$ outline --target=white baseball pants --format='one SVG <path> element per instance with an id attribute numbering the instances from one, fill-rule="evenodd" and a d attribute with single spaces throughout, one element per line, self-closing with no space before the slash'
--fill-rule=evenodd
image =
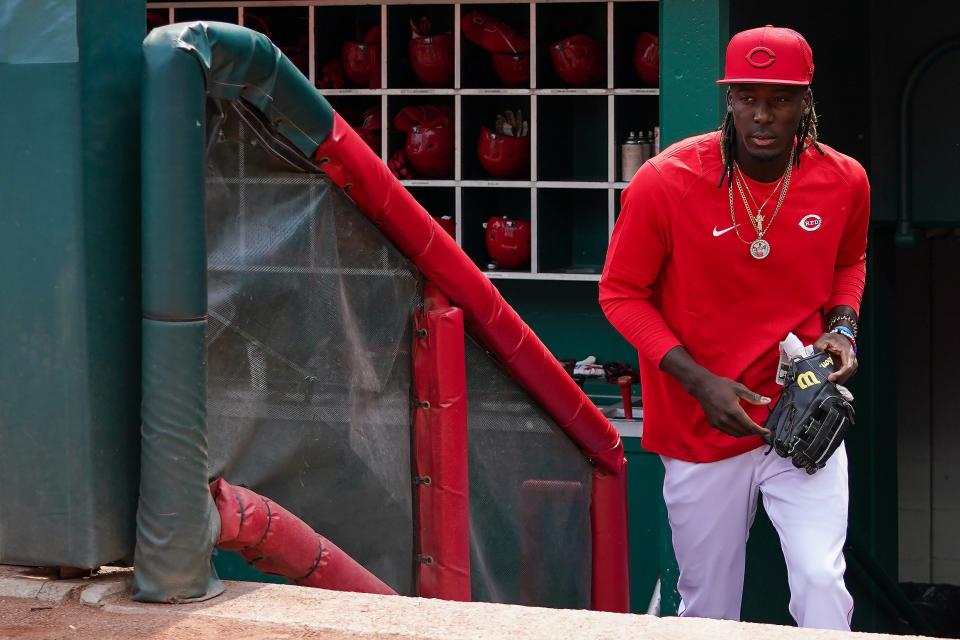
<path id="1" fill-rule="evenodd" d="M 681 597 L 680 616 L 738 620 L 740 616 L 747 540 L 756 511 L 758 495 L 762 495 L 766 512 L 778 532 L 787 567 L 791 596 L 788 610 L 801 627 L 848 630 L 854 603 L 843 582 L 845 563 L 842 553 L 847 527 L 848 499 L 847 456 L 843 445 L 814 476 L 794 467 L 792 462 L 762 447 L 735 457 L 711 463 L 692 463 L 661 456 L 666 469 L 663 490 L 679 569 L 678 590 Z"/>

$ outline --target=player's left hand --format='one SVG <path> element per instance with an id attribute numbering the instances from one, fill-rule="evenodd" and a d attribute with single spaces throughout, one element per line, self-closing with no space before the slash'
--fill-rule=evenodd
<path id="1" fill-rule="evenodd" d="M 818 351 L 824 351 L 828 353 L 839 362 L 837 371 L 829 376 L 828 380 L 842 385 L 858 371 L 858 361 L 851 342 L 843 335 L 836 333 L 824 333 L 814 344 L 814 348 Z"/>

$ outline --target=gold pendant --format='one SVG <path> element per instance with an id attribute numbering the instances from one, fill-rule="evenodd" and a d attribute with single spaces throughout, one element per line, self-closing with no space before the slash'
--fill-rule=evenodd
<path id="1" fill-rule="evenodd" d="M 770 246 L 768 242 L 762 239 L 757 239 L 750 244 L 750 254 L 756 259 L 761 260 L 767 257 L 770 252 Z"/>

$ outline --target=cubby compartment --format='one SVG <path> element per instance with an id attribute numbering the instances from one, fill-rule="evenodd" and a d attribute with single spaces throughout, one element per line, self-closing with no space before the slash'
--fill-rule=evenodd
<path id="1" fill-rule="evenodd" d="M 539 269 L 541 273 L 578 274 L 599 274 L 602 269 L 609 237 L 608 224 L 608 191 L 598 189 L 539 189 L 538 194 L 538 229 Z"/>
<path id="2" fill-rule="evenodd" d="M 465 187 L 462 191 L 461 239 L 463 249 L 480 268 L 487 271 L 517 271 L 530 273 L 532 252 L 524 253 L 532 242 L 531 201 L 530 190 L 520 188 L 499 188 Z M 503 228 L 483 227 L 494 218 L 502 220 L 497 225 L 510 225 L 513 230 L 509 231 Z M 488 237 L 491 233 L 496 247 L 491 251 L 488 247 Z M 497 257 L 502 258 L 497 264 Z"/>
<path id="3" fill-rule="evenodd" d="M 176 23 L 196 21 L 199 20 L 221 22 L 233 24 L 239 24 L 239 12 L 238 8 L 232 7 L 217 7 L 203 8 L 189 7 L 179 8 L 174 9 L 174 19 Z"/>
<path id="4" fill-rule="evenodd" d="M 536 3 L 537 39 L 537 86 L 543 88 L 607 88 L 607 2 L 578 3 L 556 2 Z"/>
<path id="5" fill-rule="evenodd" d="M 381 11 L 379 5 L 364 5 L 334 6 L 324 5 L 315 8 L 314 30 L 315 36 L 315 84 L 322 89 L 376 89 L 381 87 L 381 58 L 382 46 Z"/>
<path id="6" fill-rule="evenodd" d="M 614 157 L 615 165 L 615 180 L 619 182 L 629 182 L 635 172 L 624 173 L 624 147 L 632 133 L 640 142 L 635 146 L 628 146 L 627 154 L 635 153 L 645 158 L 652 157 L 654 150 L 655 129 L 658 125 L 658 95 L 618 95 L 614 97 L 615 103 L 614 135 L 615 149 Z"/>
<path id="7" fill-rule="evenodd" d="M 496 280 L 598 281 L 612 224 L 619 218 L 621 194 L 631 176 L 624 173 L 623 146 L 633 131 L 645 142 L 659 124 L 659 71 L 649 59 L 642 78 L 634 59 L 639 37 L 647 50 L 659 32 L 660 3 L 655 0 L 541 0 L 534 2 L 488 0 L 460 3 L 450 0 L 423 0 L 410 4 L 395 0 L 148 0 L 147 30 L 174 21 L 202 20 L 238 23 L 265 33 L 299 68 L 397 176 L 431 215 L 450 218 L 442 223 L 450 230 L 456 222 L 455 236 L 473 261 Z M 483 225 L 491 216 L 529 222 L 531 259 L 521 267 L 491 269 Z M 497 116 L 509 110 L 528 122 L 527 145 L 505 136 L 480 140 L 483 126 L 496 134 Z M 407 158 L 407 132 L 397 129 L 395 116 L 407 107 L 441 107 L 444 112 L 420 112 L 407 128 L 418 127 L 411 147 L 419 157 Z M 422 31 L 428 22 L 433 44 L 411 50 L 412 24 Z M 552 46 L 565 40 L 570 47 L 559 72 L 554 62 Z M 423 132 L 436 127 L 435 119 L 447 117 L 441 131 Z M 224 135 L 235 135 L 227 122 Z"/>
<path id="8" fill-rule="evenodd" d="M 657 2 L 613 2 L 614 20 L 614 86 L 618 88 L 659 88 L 659 67 L 657 63 L 659 56 L 659 6 Z"/>
<path id="9" fill-rule="evenodd" d="M 538 112 L 537 131 L 538 181 L 608 181 L 608 98 L 604 96 L 562 96 L 538 96 L 537 108 Z"/>
<path id="10" fill-rule="evenodd" d="M 308 8 L 304 6 L 257 6 L 243 8 L 242 25 L 265 34 L 294 64 L 305 75 L 309 74 L 309 26 Z"/>
<path id="11" fill-rule="evenodd" d="M 462 98 L 461 117 L 462 153 L 461 160 L 463 180 L 530 180 L 531 139 L 530 132 L 530 96 L 517 95 L 476 96 L 468 95 Z M 526 132 L 526 136 L 508 135 L 497 132 L 497 117 L 508 111 L 513 115 L 505 117 L 505 122 L 513 118 L 511 129 L 518 133 Z"/>
<path id="12" fill-rule="evenodd" d="M 456 154 L 455 113 L 454 97 L 438 95 L 391 95 L 388 99 L 388 125 L 389 129 L 388 160 L 395 161 L 398 151 L 404 152 L 408 174 L 399 176 L 403 179 L 434 180 L 453 180 Z M 406 118 L 407 122 L 416 121 L 416 130 L 409 132 L 401 131 L 397 125 L 397 116 L 408 107 L 413 107 L 407 113 L 413 118 Z"/>
<path id="13" fill-rule="evenodd" d="M 454 52 L 454 6 L 450 4 L 423 4 L 401 5 L 389 4 L 388 9 L 388 86 L 392 88 L 452 88 L 454 84 L 455 57 Z M 414 26 L 420 34 L 427 32 L 430 36 L 418 38 L 412 45 Z"/>
<path id="14" fill-rule="evenodd" d="M 460 86 L 464 88 L 528 88 L 530 84 L 530 5 L 525 3 L 509 4 L 461 4 L 461 81 Z"/>

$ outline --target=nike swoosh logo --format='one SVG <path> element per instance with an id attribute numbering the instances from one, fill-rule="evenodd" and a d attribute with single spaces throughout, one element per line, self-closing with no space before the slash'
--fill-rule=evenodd
<path id="1" fill-rule="evenodd" d="M 726 233 L 735 229 L 737 225 L 733 225 L 733 226 L 720 230 L 715 226 L 712 233 L 714 237 L 718 237 Z"/>

